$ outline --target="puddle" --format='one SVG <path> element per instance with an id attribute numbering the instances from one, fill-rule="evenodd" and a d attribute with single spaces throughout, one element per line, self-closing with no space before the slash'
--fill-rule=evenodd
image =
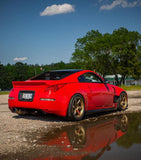
<path id="1" fill-rule="evenodd" d="M 20 156 L 24 159 L 35 160 L 58 160 L 63 159 L 68 160 L 72 159 L 75 160 L 98 160 L 96 159 L 103 160 L 107 159 L 114 160 L 126 160 L 124 159 L 133 160 L 141 160 L 141 154 L 140 150 L 141 146 L 141 113 L 135 113 L 133 114 L 125 114 L 114 116 L 105 116 L 101 118 L 99 117 L 90 119 L 75 123 L 75 125 L 65 127 L 52 130 L 52 131 L 47 133 L 45 130 L 43 132 L 31 135 L 29 135 L 30 139 L 32 138 L 35 142 L 35 146 L 36 146 L 33 150 L 23 153 L 24 156 L 20 155 L 16 155 L 15 159 L 20 159 Z"/>
<path id="2" fill-rule="evenodd" d="M 43 134 L 41 138 L 38 141 L 39 144 L 48 146 L 51 150 L 52 149 L 56 151 L 52 153 L 52 152 L 48 153 L 47 159 L 51 159 L 52 157 L 55 159 L 59 158 L 64 159 L 97 159 L 103 156 L 105 152 L 111 152 L 112 149 L 110 145 L 116 141 L 121 137 L 127 133 L 129 123 L 128 120 L 128 116 L 126 115 L 121 115 L 119 116 L 106 117 L 103 119 L 96 119 L 88 121 L 86 121 L 70 127 L 66 127 L 62 129 L 55 130 L 54 133 Z"/>
<path id="3" fill-rule="evenodd" d="M 38 144 L 43 146 L 47 146 L 49 148 L 46 158 L 44 154 L 43 159 L 39 156 L 36 160 L 41 158 L 43 160 L 50 159 L 81 159 L 85 160 L 98 159 L 124 159 L 128 157 L 128 159 L 137 159 L 141 159 L 141 154 L 140 150 L 141 144 L 141 114 L 127 114 L 129 115 L 124 115 L 105 117 L 83 122 L 73 126 L 65 127 L 62 129 L 57 129 L 50 133 L 42 133 L 41 139 L 38 139 Z M 134 157 L 136 153 L 136 158 Z"/>

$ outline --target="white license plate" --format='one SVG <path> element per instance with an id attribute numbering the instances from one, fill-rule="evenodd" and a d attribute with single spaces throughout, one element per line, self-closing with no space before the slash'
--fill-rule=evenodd
<path id="1" fill-rule="evenodd" d="M 31 93 L 23 93 L 22 98 L 23 99 L 27 100 L 31 100 L 33 96 L 33 94 Z"/>

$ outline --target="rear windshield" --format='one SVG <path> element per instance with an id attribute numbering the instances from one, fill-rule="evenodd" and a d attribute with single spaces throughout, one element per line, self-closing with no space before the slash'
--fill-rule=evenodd
<path id="1" fill-rule="evenodd" d="M 64 78 L 76 72 L 72 71 L 55 71 L 57 72 L 54 71 L 52 72 L 46 72 L 39 75 L 35 77 L 31 78 L 31 80 L 59 80 Z"/>

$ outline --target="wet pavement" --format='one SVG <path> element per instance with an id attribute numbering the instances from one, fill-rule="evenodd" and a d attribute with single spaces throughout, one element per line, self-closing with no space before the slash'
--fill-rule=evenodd
<path id="1" fill-rule="evenodd" d="M 28 143 L 33 142 L 31 148 L 27 148 L 27 150 L 21 150 L 15 153 L 9 153 L 6 155 L 0 155 L 0 159 L 11 160 L 22 160 L 26 159 L 31 160 L 61 160 L 59 159 L 70 160 L 70 159 L 77 160 L 81 159 L 84 160 L 117 160 L 141 160 L 141 112 L 137 112 L 139 113 L 121 114 L 112 116 L 106 115 L 102 116 L 98 115 L 92 118 L 86 119 L 80 122 L 75 122 L 68 126 L 55 128 L 48 132 L 46 128 L 41 131 L 35 131 L 32 133 L 26 133 L 26 138 Z"/>

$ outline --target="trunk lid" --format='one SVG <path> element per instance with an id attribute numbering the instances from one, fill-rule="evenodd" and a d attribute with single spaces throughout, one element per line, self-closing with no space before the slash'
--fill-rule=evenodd
<path id="1" fill-rule="evenodd" d="M 15 81 L 11 82 L 13 83 L 13 89 L 10 93 L 10 94 L 11 97 L 15 97 L 16 100 L 21 101 L 31 102 L 35 100 L 33 99 L 38 99 L 38 100 L 42 97 L 47 96 L 47 92 L 45 95 L 45 93 L 47 89 L 47 88 L 51 86 L 59 83 L 60 82 L 53 80 L 55 81 L 51 80 L 28 80 L 26 81 Z"/>

